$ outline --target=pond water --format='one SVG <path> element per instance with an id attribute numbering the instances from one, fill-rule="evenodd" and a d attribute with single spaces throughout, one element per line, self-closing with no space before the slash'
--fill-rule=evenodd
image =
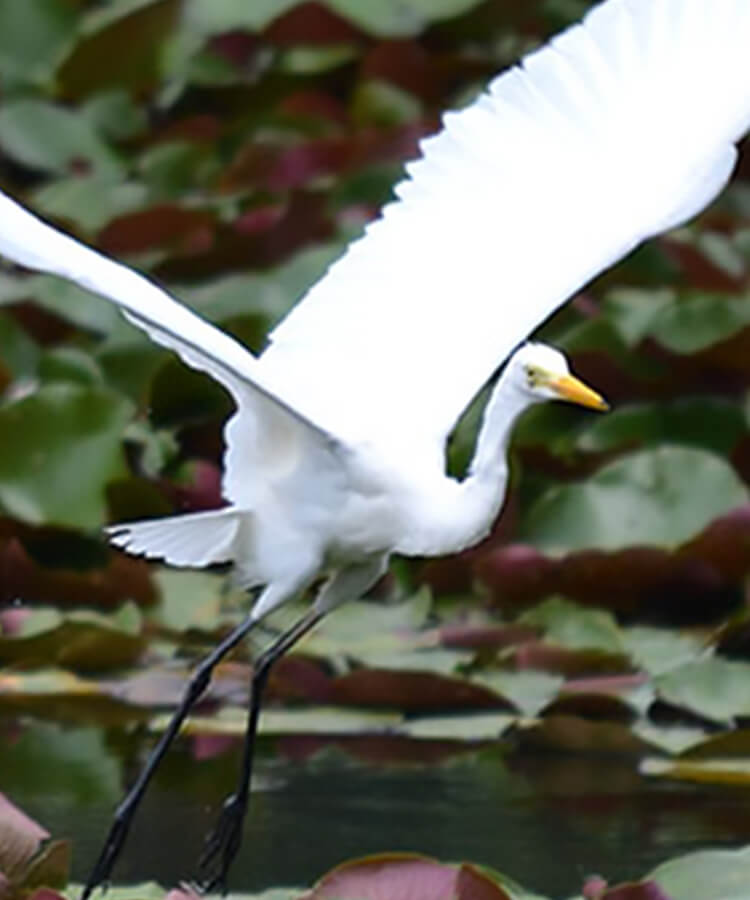
<path id="1" fill-rule="evenodd" d="M 244 847 L 232 874 L 232 890 L 256 890 L 275 885 L 308 885 L 329 868 L 350 857 L 390 850 L 418 851 L 447 861 L 466 860 L 496 867 L 531 889 L 558 898 L 578 892 L 584 876 L 597 871 L 612 882 L 641 876 L 658 863 L 678 854 L 708 847 L 733 847 L 750 842 L 750 791 L 733 787 L 689 785 L 641 778 L 634 757 L 506 753 L 495 747 L 449 755 L 447 746 L 360 739 L 345 741 L 298 739 L 262 743 Z M 74 840 L 74 878 L 82 879 L 97 853 L 124 780 L 132 780 L 148 749 L 148 741 L 114 732 L 107 737 L 99 730 L 35 722 L 2 721 L 0 789 L 55 836 Z M 196 745 L 185 740 L 171 753 L 149 791 L 115 874 L 118 883 L 156 879 L 170 885 L 195 875 L 195 862 L 224 795 L 230 792 L 240 759 L 237 745 L 212 758 L 196 759 Z"/>

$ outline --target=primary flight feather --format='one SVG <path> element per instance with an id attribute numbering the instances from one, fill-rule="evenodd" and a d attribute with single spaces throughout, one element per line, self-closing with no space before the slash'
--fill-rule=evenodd
<path id="1" fill-rule="evenodd" d="M 518 343 L 586 282 L 648 237 L 686 221 L 714 198 L 733 172 L 739 140 L 750 125 L 750 5 L 744 0 L 610 0 L 499 78 L 467 109 L 446 115 L 440 133 L 421 142 L 422 157 L 410 164 L 393 201 L 271 333 L 269 345 L 259 359 L 142 276 L 49 227 L 7 197 L 0 197 L 0 253 L 25 267 L 60 275 L 115 302 L 135 325 L 228 388 L 237 408 L 225 429 L 224 509 L 113 527 L 112 540 L 121 547 L 182 566 L 231 561 L 238 584 L 262 589 L 247 620 L 201 665 L 164 738 L 120 809 L 85 893 L 108 879 L 134 812 L 157 763 L 224 652 L 239 641 L 267 612 L 327 574 L 312 611 L 263 654 L 256 668 L 245 766 L 236 793 L 228 800 L 207 852 L 208 884 L 223 885 L 237 846 L 247 803 L 254 731 L 261 691 L 269 666 L 330 609 L 374 584 L 393 552 L 434 556 L 472 545 L 488 532 L 502 502 L 507 474 L 505 451 L 513 421 L 529 404 L 557 397 L 603 409 L 603 399 L 571 376 L 561 353 L 529 343 L 512 355 L 486 406 L 472 466 L 463 481 L 445 476 L 445 442 L 462 411 Z"/>

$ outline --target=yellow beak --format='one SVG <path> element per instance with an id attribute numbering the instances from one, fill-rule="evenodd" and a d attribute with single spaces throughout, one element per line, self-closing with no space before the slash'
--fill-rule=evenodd
<path id="1" fill-rule="evenodd" d="M 609 406 L 602 396 L 578 379 L 571 375 L 564 375 L 550 380 L 549 387 L 558 394 L 561 399 L 601 411 L 608 410 Z"/>

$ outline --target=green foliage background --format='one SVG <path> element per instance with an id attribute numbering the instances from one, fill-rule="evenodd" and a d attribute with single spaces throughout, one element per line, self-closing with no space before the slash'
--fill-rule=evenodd
<path id="1" fill-rule="evenodd" d="M 703 726 L 678 739 L 657 727 L 650 712 L 664 705 L 728 730 L 743 724 L 748 649 L 744 581 L 750 562 L 750 430 L 749 167 L 744 158 L 728 191 L 696 221 L 651 243 L 590 285 L 541 330 L 543 337 L 568 351 L 577 372 L 609 398 L 613 411 L 604 418 L 557 405 L 534 409 L 516 429 L 510 495 L 491 539 L 457 558 L 412 565 L 400 581 L 432 587 L 438 606 L 420 592 L 397 614 L 354 605 L 305 647 L 311 659 L 347 652 L 355 670 L 331 676 L 308 661 L 271 686 L 277 699 L 400 708 L 407 692 L 414 710 L 503 707 L 461 726 L 387 719 L 387 727 L 411 734 L 489 739 L 521 716 L 540 716 L 537 739 L 555 746 L 613 746 L 682 754 L 708 737 Z M 391 195 L 392 185 L 444 110 L 468 102 L 495 73 L 590 6 L 575 0 L 326 0 L 314 4 L 291 0 L 2 0 L 0 15 L 0 187 L 87 243 L 139 267 L 199 312 L 259 350 L 267 332 Z M 218 505 L 222 427 L 231 403 L 219 387 L 188 369 L 124 322 L 110 305 L 57 280 L 4 267 L 0 273 L 0 605 L 20 600 L 38 611 L 28 619 L 2 618 L 0 661 L 23 668 L 23 675 L 0 672 L 0 695 L 14 700 L 115 694 L 136 709 L 173 699 L 160 681 L 95 681 L 101 670 L 139 665 L 143 649 L 158 638 L 157 658 L 218 632 L 236 617 L 211 573 L 168 573 L 106 549 L 99 532 L 106 522 Z M 478 403 L 468 410 L 450 446 L 450 468 L 460 473 L 471 453 Z M 266 732 L 304 730 L 311 725 L 266 719 Z M 201 728 L 242 731 L 240 717 Z M 594 704 L 597 728 L 582 728 Z M 68 612 L 85 606 L 117 613 Z"/>
<path id="2" fill-rule="evenodd" d="M 145 270 L 196 309 L 260 350 L 265 334 L 389 196 L 403 160 L 416 155 L 418 138 L 438 127 L 440 112 L 471 99 L 491 75 L 581 12 L 586 4 L 548 0 L 515 6 L 494 0 L 419 0 L 377 4 L 340 0 L 323 3 L 147 0 L 88 3 L 71 0 L 8 0 L 0 10 L 0 139 L 2 187 L 80 238 Z M 593 284 L 544 329 L 544 336 L 570 351 L 577 370 L 608 395 L 614 411 L 604 419 L 561 408 L 534 409 L 517 432 L 513 489 L 495 542 L 461 560 L 428 568 L 426 578 L 466 586 L 478 572 L 499 598 L 519 593 L 518 559 L 503 556 L 502 545 L 519 540 L 553 557 L 593 549 L 611 552 L 642 544 L 673 554 L 731 514 L 736 544 L 708 557 L 723 588 L 740 574 L 746 525 L 748 333 L 747 266 L 750 237 L 744 218 L 750 200 L 742 169 L 729 191 L 696 222 L 651 244 Z M 219 502 L 220 426 L 230 407 L 221 390 L 177 363 L 124 323 L 113 308 L 62 282 L 5 269 L 0 280 L 0 379 L 3 389 L 0 503 L 9 517 L 5 538 L 30 551 L 29 525 L 85 530 L 91 536 L 108 520 L 210 506 Z M 471 451 L 478 403 L 460 426 L 451 448 L 451 466 L 460 473 Z M 57 602 L 12 575 L 4 591 L 37 602 Z M 79 540 L 77 566 L 90 564 Z M 579 598 L 586 592 L 574 582 L 565 589 Z"/>

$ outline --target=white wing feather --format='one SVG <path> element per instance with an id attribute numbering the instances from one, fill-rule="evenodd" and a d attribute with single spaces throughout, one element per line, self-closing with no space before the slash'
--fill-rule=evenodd
<path id="1" fill-rule="evenodd" d="M 735 145 L 750 123 L 750 3 L 744 0 L 611 0 L 593 9 L 584 20 L 501 76 L 466 110 L 445 115 L 443 132 L 422 142 L 423 157 L 407 166 L 408 178 L 396 187 L 397 198 L 277 327 L 259 363 L 290 402 L 346 439 L 401 447 L 416 458 L 442 443 L 465 406 L 517 343 L 583 284 L 645 239 L 694 215 L 713 199 L 728 179 L 736 159 Z"/>
<path id="2" fill-rule="evenodd" d="M 279 397 L 253 355 L 238 342 L 185 307 L 152 282 L 126 266 L 109 259 L 45 223 L 0 192 L 0 254 L 26 268 L 61 276 L 117 304 L 128 319 L 147 332 L 154 341 L 177 352 L 188 365 L 207 373 L 229 390 L 237 405 L 237 411 L 226 425 L 227 448 L 223 495 L 239 508 L 254 509 L 258 492 L 289 476 L 301 457 L 318 470 L 318 483 L 322 486 L 326 472 L 339 477 L 342 448 L 337 439 L 312 422 Z"/>

